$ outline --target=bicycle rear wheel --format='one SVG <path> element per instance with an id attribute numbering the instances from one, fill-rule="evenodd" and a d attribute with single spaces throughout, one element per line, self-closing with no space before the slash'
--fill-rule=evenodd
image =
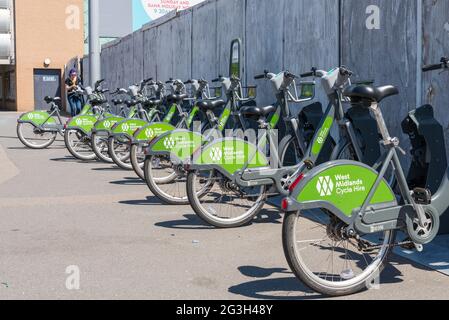
<path id="1" fill-rule="evenodd" d="M 55 139 L 56 141 L 57 132 L 44 132 L 40 130 L 33 125 L 29 123 L 18 123 L 17 128 L 17 135 L 20 141 L 27 147 L 33 149 L 43 149 L 47 148 L 54 143 Z"/>
<path id="2" fill-rule="evenodd" d="M 357 238 L 345 234 L 346 225 L 335 217 L 331 212 L 323 208 L 318 208 L 313 210 L 309 210 L 286 214 L 283 226 L 283 246 L 285 255 L 289 265 L 296 276 L 306 285 L 315 291 L 328 296 L 343 296 L 357 293 L 370 287 L 377 281 L 390 253 L 395 240 L 395 232 L 388 231 Z"/>

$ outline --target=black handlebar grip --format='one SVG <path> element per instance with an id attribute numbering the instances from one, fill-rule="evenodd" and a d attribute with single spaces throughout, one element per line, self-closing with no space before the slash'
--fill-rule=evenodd
<path id="1" fill-rule="evenodd" d="M 215 83 L 220 82 L 220 80 L 218 77 L 217 79 L 213 79 L 212 82 Z"/>
<path id="2" fill-rule="evenodd" d="M 302 78 L 313 77 L 315 74 L 315 72 L 307 72 L 309 73 L 304 73 L 299 76 Z"/>
<path id="3" fill-rule="evenodd" d="M 422 69 L 422 71 L 425 72 L 437 70 L 439 70 L 443 68 L 443 64 L 439 63 L 441 64 L 437 64 L 425 65 Z"/>
<path id="4" fill-rule="evenodd" d="M 257 75 L 253 78 L 256 80 L 264 79 L 266 76 L 265 74 L 260 74 L 262 75 Z"/>

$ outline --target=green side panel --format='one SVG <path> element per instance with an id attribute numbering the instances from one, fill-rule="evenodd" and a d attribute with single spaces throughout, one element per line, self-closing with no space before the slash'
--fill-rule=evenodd
<path id="1" fill-rule="evenodd" d="M 49 113 L 45 111 L 37 111 L 33 112 L 30 112 L 22 115 L 19 119 L 20 120 L 18 121 L 29 122 L 35 125 L 35 126 L 39 126 L 44 124 L 56 124 L 56 120 L 55 119 L 51 117 L 49 119 Z"/>
<path id="2" fill-rule="evenodd" d="M 196 115 L 197 115 L 200 109 L 196 106 L 195 106 L 190 113 L 186 123 L 187 124 L 187 128 L 190 128 Z"/>
<path id="3" fill-rule="evenodd" d="M 137 113 L 137 108 L 135 107 L 131 107 L 129 111 L 128 118 L 133 118 Z"/>
<path id="4" fill-rule="evenodd" d="M 231 109 L 229 108 L 225 108 L 221 116 L 220 117 L 219 122 L 218 131 L 222 131 L 224 130 L 229 119 L 231 115 Z"/>
<path id="5" fill-rule="evenodd" d="M 356 165 L 337 165 L 322 172 L 306 184 L 296 200 L 300 203 L 315 201 L 323 201 L 328 202 L 337 208 L 350 218 L 353 210 L 362 207 L 377 178 L 377 174 L 368 168 Z M 384 180 L 379 186 L 371 203 L 372 204 L 390 203 L 396 200 L 395 196 L 388 184 Z"/>
<path id="6" fill-rule="evenodd" d="M 140 129 L 134 136 L 136 140 L 141 141 L 147 141 L 152 140 L 152 139 L 168 132 L 170 132 L 176 129 L 175 127 L 167 123 L 155 123 L 151 124 L 147 124 Z"/>
<path id="7" fill-rule="evenodd" d="M 185 130 L 180 130 L 161 136 L 152 146 L 150 150 L 158 153 L 165 152 L 175 156 L 179 159 L 184 160 L 190 159 L 196 150 L 198 150 L 201 146 L 203 141 L 203 137 L 201 134 Z"/>
<path id="8" fill-rule="evenodd" d="M 333 123 L 334 119 L 331 117 L 327 117 L 324 122 L 321 128 L 317 134 L 315 138 L 314 143 L 312 149 L 312 154 L 317 157 L 320 153 L 330 133 Z"/>
<path id="9" fill-rule="evenodd" d="M 115 124 L 112 128 L 112 133 L 117 134 L 125 134 L 131 137 L 134 136 L 135 132 L 148 124 L 146 121 L 138 119 L 128 119 L 121 122 Z"/>
<path id="10" fill-rule="evenodd" d="M 93 116 L 86 115 L 84 116 L 79 116 L 72 118 L 68 124 L 67 125 L 67 129 L 80 129 L 84 131 L 85 132 L 91 132 L 95 125 L 98 121 L 98 118 Z"/>
<path id="11" fill-rule="evenodd" d="M 248 143 L 240 139 L 222 139 L 206 146 L 203 150 L 198 158 L 194 160 L 193 164 L 204 165 L 217 165 L 230 174 L 234 174 L 235 172 L 244 168 L 247 163 L 249 168 L 260 168 L 269 166 L 269 162 L 264 154 L 258 150 L 256 146 Z"/>
<path id="12" fill-rule="evenodd" d="M 280 119 L 280 112 L 277 112 L 273 114 L 269 122 L 270 126 L 270 128 L 274 129 L 275 128 L 277 127 Z"/>
<path id="13" fill-rule="evenodd" d="M 177 105 L 175 104 L 173 104 L 169 110 L 169 111 L 165 117 L 163 121 L 163 122 L 167 123 L 171 122 L 171 121 L 173 118 L 177 110 Z"/>
<path id="14" fill-rule="evenodd" d="M 83 108 L 80 113 L 81 116 L 86 115 L 93 115 L 93 113 L 91 109 L 92 109 L 91 105 L 87 104 L 83 107 Z"/>
<path id="15" fill-rule="evenodd" d="M 125 120 L 124 118 L 120 117 L 112 116 L 114 117 L 108 117 L 102 120 L 98 121 L 95 125 L 95 129 L 99 131 L 110 131 L 113 126 L 117 123 L 122 121 Z"/>

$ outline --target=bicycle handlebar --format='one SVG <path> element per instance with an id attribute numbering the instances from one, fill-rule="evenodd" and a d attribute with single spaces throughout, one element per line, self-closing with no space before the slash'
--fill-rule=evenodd
<path id="1" fill-rule="evenodd" d="M 299 76 L 302 78 L 315 77 L 316 75 L 317 68 L 313 67 L 310 72 L 304 73 Z"/>
<path id="2" fill-rule="evenodd" d="M 427 72 L 436 70 L 445 69 L 449 69 L 449 58 L 447 57 L 442 57 L 439 64 L 435 64 L 425 65 L 422 69 L 423 72 Z"/>

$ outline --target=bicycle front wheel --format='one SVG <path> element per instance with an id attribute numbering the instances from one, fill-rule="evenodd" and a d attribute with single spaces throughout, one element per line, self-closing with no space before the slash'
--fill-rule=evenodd
<path id="1" fill-rule="evenodd" d="M 225 177 L 207 170 L 203 172 L 192 172 L 188 174 L 187 181 L 187 193 L 189 201 L 196 214 L 207 223 L 218 228 L 231 228 L 243 226 L 252 221 L 260 212 L 265 204 L 266 196 L 266 187 L 262 186 L 242 188 L 235 185 Z"/>
<path id="2" fill-rule="evenodd" d="M 166 204 L 175 205 L 185 205 L 189 204 L 186 189 L 186 174 L 182 171 L 174 167 L 168 156 L 150 156 L 145 162 L 144 170 L 145 174 L 145 179 L 149 188 L 153 194 Z"/>
<path id="3" fill-rule="evenodd" d="M 122 169 L 129 171 L 133 169 L 130 160 L 131 142 L 128 138 L 124 137 L 118 137 L 114 136 L 109 138 L 108 143 L 108 148 L 111 158 L 116 165 Z"/>
<path id="4" fill-rule="evenodd" d="M 388 231 L 357 238 L 346 235 L 344 231 L 347 226 L 328 211 L 322 208 L 286 214 L 283 226 L 283 244 L 285 256 L 294 274 L 306 285 L 313 290 L 327 296 L 343 296 L 357 293 L 366 289 L 376 283 L 385 264 L 395 239 L 395 232 Z"/>
<path id="5" fill-rule="evenodd" d="M 113 163 L 113 161 L 109 154 L 108 145 L 108 135 L 92 134 L 91 143 L 92 141 L 92 149 L 97 157 L 102 161 L 106 163 Z"/>
<path id="6" fill-rule="evenodd" d="M 133 145 L 131 146 L 130 157 L 132 167 L 136 174 L 140 179 L 145 180 L 144 166 L 145 160 L 145 155 L 144 153 L 145 145 Z"/>
<path id="7" fill-rule="evenodd" d="M 92 149 L 91 145 L 91 141 L 90 137 L 85 134 L 85 133 L 78 130 L 66 130 L 64 136 L 65 144 L 67 148 L 71 155 L 80 160 L 85 161 L 90 161 L 96 159 L 96 156 Z"/>

